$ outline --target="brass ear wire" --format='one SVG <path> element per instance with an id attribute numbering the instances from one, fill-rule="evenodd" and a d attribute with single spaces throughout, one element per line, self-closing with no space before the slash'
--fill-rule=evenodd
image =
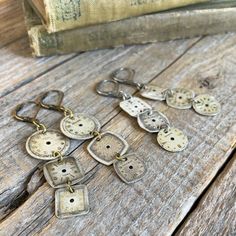
<path id="1" fill-rule="evenodd" d="M 44 134 L 47 130 L 46 126 L 39 121 L 36 117 L 40 109 L 37 102 L 33 101 L 28 101 L 24 103 L 22 103 L 16 106 L 12 113 L 13 117 L 18 120 L 23 122 L 27 122 L 35 125 L 37 130 L 43 132 Z M 33 117 L 27 116 L 18 115 L 20 114 L 19 113 L 25 106 L 32 104 L 33 104 L 37 106 L 38 108 L 35 115 Z"/>
<path id="2" fill-rule="evenodd" d="M 51 90 L 42 94 L 38 97 L 37 101 L 41 107 L 46 109 L 60 111 L 58 112 L 63 112 L 64 116 L 69 116 L 71 118 L 75 117 L 74 116 L 74 114 L 72 110 L 61 105 L 64 95 L 64 93 L 62 91 L 58 90 Z M 49 95 L 53 93 L 55 93 L 59 95 L 59 99 L 58 104 L 54 105 L 55 104 L 51 104 L 44 102 L 44 99 Z"/>

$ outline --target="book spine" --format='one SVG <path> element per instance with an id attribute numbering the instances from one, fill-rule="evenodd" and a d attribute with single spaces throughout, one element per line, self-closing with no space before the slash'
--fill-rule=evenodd
<path id="1" fill-rule="evenodd" d="M 209 0 L 118 0 L 114 1 L 110 0 L 72 0 L 68 1 L 60 0 L 44 0 L 44 4 L 46 13 L 46 23 L 45 25 L 49 33 L 55 32 L 81 27 L 102 23 L 114 21 L 145 14 L 174 8 L 188 5 L 201 2 L 205 2 Z"/>
<path id="2" fill-rule="evenodd" d="M 48 34 L 43 26 L 37 26 L 33 27 L 29 30 L 29 34 L 34 50 L 34 56 L 48 56 L 54 54 L 61 54 L 85 51 L 95 49 L 116 47 L 119 46 L 135 44 L 143 44 L 153 42 L 193 37 L 198 36 L 236 31 L 236 8 L 227 8 L 225 9 L 197 10 L 166 13 L 141 16 L 134 19 L 128 19 L 121 21 L 108 23 L 97 26 L 91 26 L 86 28 L 70 30 L 52 34 Z"/>

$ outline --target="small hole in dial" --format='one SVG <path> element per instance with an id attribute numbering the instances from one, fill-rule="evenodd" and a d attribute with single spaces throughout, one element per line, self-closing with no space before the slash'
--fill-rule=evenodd
<path id="1" fill-rule="evenodd" d="M 155 122 L 157 120 L 153 119 L 152 118 L 152 122 Z"/>
<path id="2" fill-rule="evenodd" d="M 179 99 L 182 99 L 182 96 L 179 96 Z"/>
<path id="3" fill-rule="evenodd" d="M 52 143 L 49 141 L 47 141 L 46 144 L 49 145 Z"/>
<path id="4" fill-rule="evenodd" d="M 62 172 L 65 173 L 66 171 L 66 169 L 62 169 Z"/>
<path id="5" fill-rule="evenodd" d="M 129 166 L 129 169 L 133 169 L 133 166 Z"/>
<path id="6" fill-rule="evenodd" d="M 206 107 L 210 106 L 208 105 L 210 104 L 205 104 Z"/>
<path id="7" fill-rule="evenodd" d="M 72 197 L 70 200 L 70 203 L 73 203 L 74 201 L 74 199 Z"/>
<path id="8" fill-rule="evenodd" d="M 82 125 L 84 124 L 79 124 L 80 127 L 84 126 Z"/>
<path id="9" fill-rule="evenodd" d="M 169 138 L 172 140 L 175 140 L 175 138 L 173 137 Z"/>
<path id="10" fill-rule="evenodd" d="M 107 145 L 106 148 L 108 149 L 112 146 L 109 145 Z"/>

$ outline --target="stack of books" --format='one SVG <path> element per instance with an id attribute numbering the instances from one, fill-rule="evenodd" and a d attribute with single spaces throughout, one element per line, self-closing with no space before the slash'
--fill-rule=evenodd
<path id="1" fill-rule="evenodd" d="M 108 48 L 136 44 L 143 44 L 153 42 L 184 38 L 196 37 L 196 36 L 236 31 L 236 0 L 24 0 L 24 10 L 26 23 L 32 49 L 35 56 L 47 56 L 55 54 L 61 54 L 84 51 L 102 48 Z"/>

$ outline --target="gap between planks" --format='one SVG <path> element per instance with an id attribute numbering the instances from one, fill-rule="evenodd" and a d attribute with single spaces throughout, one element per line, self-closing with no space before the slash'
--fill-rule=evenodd
<path id="1" fill-rule="evenodd" d="M 173 233 L 173 235 L 180 236 L 181 236 L 181 230 L 187 222 L 188 222 L 192 215 L 196 210 L 199 206 L 201 201 L 205 198 L 208 193 L 208 192 L 221 177 L 222 173 L 226 172 L 226 171 L 234 158 L 236 158 L 236 150 L 234 146 L 234 151 L 233 149 L 229 155 L 229 156 L 217 172 L 216 174 L 206 187 L 199 196 L 198 198 L 192 206 L 189 211 L 180 223 L 176 228 Z"/>

